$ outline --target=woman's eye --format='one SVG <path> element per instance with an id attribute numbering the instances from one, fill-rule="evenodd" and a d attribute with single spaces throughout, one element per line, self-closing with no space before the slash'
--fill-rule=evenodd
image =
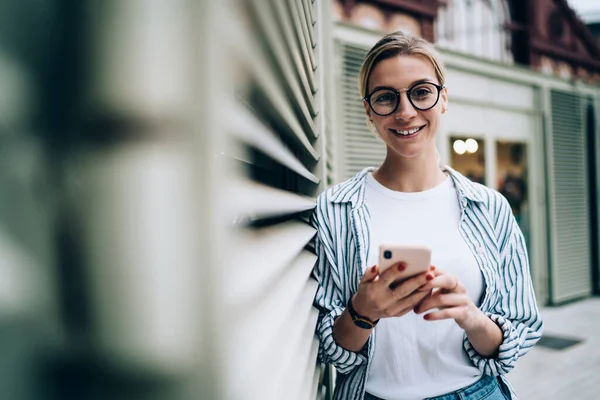
<path id="1" fill-rule="evenodd" d="M 392 102 L 395 100 L 395 96 L 391 94 L 385 94 L 377 96 L 376 101 L 377 103 L 381 103 Z"/>
<path id="2" fill-rule="evenodd" d="M 432 93 L 431 92 L 429 89 L 425 88 L 416 88 L 418 89 L 414 89 L 412 92 L 413 95 L 419 97 L 423 97 L 428 95 Z"/>

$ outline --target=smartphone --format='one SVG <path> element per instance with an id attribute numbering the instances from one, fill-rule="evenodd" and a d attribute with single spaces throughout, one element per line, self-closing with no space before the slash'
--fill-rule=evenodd
<path id="1" fill-rule="evenodd" d="M 432 249 L 426 246 L 386 245 L 381 245 L 379 249 L 379 263 L 378 268 L 381 273 L 393 265 L 403 262 L 408 266 L 402 273 L 401 279 L 395 283 L 397 283 L 414 276 L 420 273 L 428 271 L 431 265 L 431 257 Z"/>

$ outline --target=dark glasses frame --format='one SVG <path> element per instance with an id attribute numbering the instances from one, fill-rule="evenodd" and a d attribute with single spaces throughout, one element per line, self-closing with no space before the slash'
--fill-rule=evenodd
<path id="1" fill-rule="evenodd" d="M 409 88 L 398 90 L 394 88 L 390 87 L 379 87 L 371 93 L 363 98 L 369 105 L 372 111 L 376 114 L 380 116 L 387 116 L 392 114 L 396 112 L 400 104 L 400 94 L 403 90 L 407 92 L 407 97 L 412 106 L 417 110 L 422 111 L 426 111 L 436 106 L 439 101 L 441 90 L 446 86 L 436 84 L 432 82 L 420 82 L 415 84 Z M 436 100 L 432 106 L 427 108 L 420 108 L 416 106 L 413 102 L 411 98 L 411 94 L 415 87 L 419 86 L 425 84 L 429 84 L 434 86 L 437 90 L 437 96 Z M 388 90 L 392 92 L 396 95 L 396 105 L 392 111 L 385 114 L 381 114 L 376 111 L 371 103 L 371 97 L 377 92 L 382 90 Z"/>

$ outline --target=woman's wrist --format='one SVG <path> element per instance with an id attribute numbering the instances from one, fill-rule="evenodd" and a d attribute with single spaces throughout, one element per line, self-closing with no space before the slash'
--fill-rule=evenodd
<path id="1" fill-rule="evenodd" d="M 468 306 L 469 311 L 466 316 L 465 320 L 460 322 L 459 325 L 468 334 L 477 334 L 485 331 L 489 319 L 478 307 L 473 304 Z"/>
<path id="2" fill-rule="evenodd" d="M 353 309 L 359 314 L 371 320 L 372 321 L 379 320 L 381 317 L 378 315 L 374 315 L 372 311 L 366 310 L 362 301 L 359 292 L 357 292 L 351 297 L 352 305 Z"/>
<path id="3" fill-rule="evenodd" d="M 361 328 L 366 329 L 370 329 L 374 328 L 377 323 L 378 323 L 379 319 L 374 319 L 357 311 L 353 303 L 356 294 L 351 296 L 347 304 L 346 308 L 354 324 Z"/>
<path id="4" fill-rule="evenodd" d="M 366 329 L 358 327 L 353 321 L 348 307 L 346 307 L 344 312 L 335 320 L 333 328 L 333 338 L 337 345 L 349 351 L 356 352 L 360 352 L 368 340 L 373 328 Z"/>
<path id="5" fill-rule="evenodd" d="M 502 329 L 484 313 L 475 306 L 473 305 L 478 311 L 473 317 L 473 318 L 464 329 L 468 339 L 475 349 L 481 356 L 490 358 L 497 356 L 499 348 L 503 339 Z"/>

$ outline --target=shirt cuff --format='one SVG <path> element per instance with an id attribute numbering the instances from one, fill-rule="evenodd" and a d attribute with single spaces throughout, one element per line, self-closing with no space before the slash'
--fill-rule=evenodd
<path id="1" fill-rule="evenodd" d="M 332 311 L 326 314 L 321 314 L 317 328 L 317 333 L 320 340 L 319 357 L 322 362 L 331 363 L 339 373 L 346 374 L 350 372 L 356 367 L 367 362 L 367 357 L 363 354 L 347 350 L 337 344 L 333 337 L 333 326 L 336 318 L 340 316 L 344 311 L 344 307 L 335 307 Z"/>

